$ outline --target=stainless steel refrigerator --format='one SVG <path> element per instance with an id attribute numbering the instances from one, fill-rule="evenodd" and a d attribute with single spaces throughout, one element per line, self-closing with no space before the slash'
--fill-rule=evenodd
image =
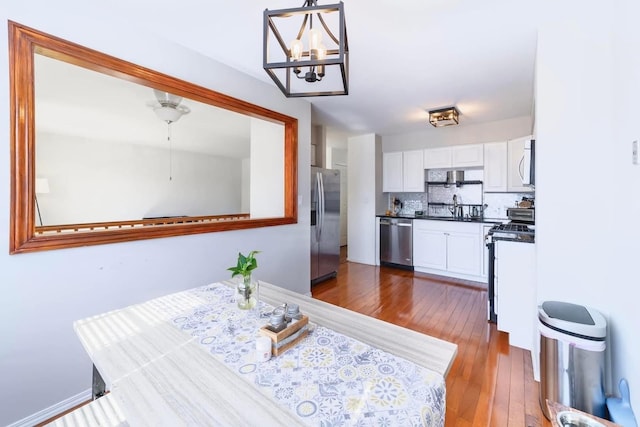
<path id="1" fill-rule="evenodd" d="M 339 264 L 340 246 L 340 172 L 335 170 L 312 167 L 311 172 L 311 285 L 336 276 Z"/>

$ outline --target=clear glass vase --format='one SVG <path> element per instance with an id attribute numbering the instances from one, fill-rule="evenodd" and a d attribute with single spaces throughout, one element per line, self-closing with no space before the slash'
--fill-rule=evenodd
<path id="1" fill-rule="evenodd" d="M 258 300 L 258 285 L 256 281 L 253 281 L 251 275 L 247 276 L 244 276 L 239 282 L 237 286 L 237 305 L 239 309 L 246 310 L 254 308 L 257 304 Z"/>

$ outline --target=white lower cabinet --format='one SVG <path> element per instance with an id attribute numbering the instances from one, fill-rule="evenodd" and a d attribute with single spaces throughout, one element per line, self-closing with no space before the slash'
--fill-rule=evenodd
<path id="1" fill-rule="evenodd" d="M 433 230 L 428 228 L 427 221 L 419 220 L 413 220 L 413 249 L 414 269 L 416 266 L 443 270 L 447 270 L 447 235 L 440 230 Z"/>
<path id="2" fill-rule="evenodd" d="M 453 272 L 474 275 L 480 274 L 481 260 L 481 254 L 478 249 L 479 241 L 479 234 L 477 228 L 471 232 L 456 232 L 452 231 L 447 234 L 447 270 Z"/>
<path id="3" fill-rule="evenodd" d="M 468 223 L 451 221 L 413 220 L 413 246 L 414 268 L 417 271 L 439 274 L 472 280 L 482 280 L 482 263 L 483 255 L 480 242 L 481 238 L 482 228 L 480 223 Z"/>
<path id="4" fill-rule="evenodd" d="M 503 241 L 495 241 L 495 285 L 496 299 L 497 329 L 509 333 L 509 343 L 514 346 L 533 351 L 535 333 L 537 322 L 537 310 L 536 303 L 537 299 L 535 287 L 535 243 L 530 243 Z"/>

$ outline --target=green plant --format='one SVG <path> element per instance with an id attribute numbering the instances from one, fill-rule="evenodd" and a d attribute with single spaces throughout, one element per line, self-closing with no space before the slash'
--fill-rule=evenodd
<path id="1" fill-rule="evenodd" d="M 238 253 L 237 265 L 233 267 L 226 269 L 232 272 L 232 278 L 236 276 L 241 275 L 244 279 L 250 276 L 252 271 L 257 268 L 257 261 L 255 257 L 260 251 L 254 251 L 249 252 L 246 256 L 241 253 Z"/>

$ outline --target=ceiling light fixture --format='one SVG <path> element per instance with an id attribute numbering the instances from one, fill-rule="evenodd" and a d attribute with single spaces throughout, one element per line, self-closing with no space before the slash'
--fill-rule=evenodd
<path id="1" fill-rule="evenodd" d="M 182 97 L 155 89 L 154 92 L 157 102 L 153 102 L 150 106 L 152 107 L 158 118 L 159 118 L 169 124 L 178 121 L 182 115 L 190 113 L 190 109 L 184 105 L 180 105 Z"/>
<path id="2" fill-rule="evenodd" d="M 148 105 L 152 107 L 158 118 L 166 122 L 167 124 L 167 138 L 169 153 L 169 181 L 172 181 L 172 149 L 171 128 L 171 124 L 177 121 L 184 115 L 190 113 L 190 110 L 187 106 L 181 105 L 182 97 L 155 89 L 154 92 L 157 102 L 152 102 Z"/>
<path id="3" fill-rule="evenodd" d="M 319 7 L 316 0 L 305 0 L 303 7 L 264 11 L 263 40 L 263 67 L 286 97 L 293 97 L 343 95 L 348 95 L 348 47 L 343 2 Z M 288 45 L 285 39 L 292 40 Z"/>
<path id="4" fill-rule="evenodd" d="M 429 122 L 435 127 L 441 127 L 453 125 L 457 125 L 459 122 L 459 114 L 458 110 L 454 107 L 449 107 L 447 108 L 439 109 L 437 110 L 429 111 Z"/>

